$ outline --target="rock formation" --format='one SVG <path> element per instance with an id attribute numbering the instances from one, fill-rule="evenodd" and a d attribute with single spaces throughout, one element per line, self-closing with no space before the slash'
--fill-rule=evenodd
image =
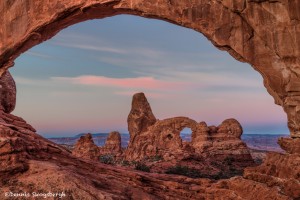
<path id="1" fill-rule="evenodd" d="M 80 137 L 80 138 L 75 145 L 74 150 L 73 148 L 72 154 L 77 157 L 82 158 L 94 160 L 98 160 L 99 156 L 99 150 L 98 146 L 94 144 L 94 142 L 90 133 L 89 133 L 85 135 Z"/>
<path id="2" fill-rule="evenodd" d="M 288 154 L 282 154 L 273 152 L 275 153 L 268 153 L 265 161 L 259 166 L 252 168 L 246 168 L 244 175 L 245 178 L 251 180 L 265 184 L 269 187 L 277 187 L 281 189 L 282 193 L 288 196 L 292 199 L 300 199 L 300 164 L 299 166 L 300 160 L 300 153 L 291 154 L 287 153 Z"/>
<path id="3" fill-rule="evenodd" d="M 0 110 L 4 111 L 6 113 L 10 113 L 14 110 L 16 102 L 16 86 L 14 81 L 12 77 L 9 72 L 10 71 L 6 71 L 0 78 Z"/>
<path id="4" fill-rule="evenodd" d="M 0 36 L 0 72 L 1 76 L 8 68 L 14 65 L 14 60 L 22 53 L 32 47 L 50 38 L 67 26 L 90 19 L 98 19 L 123 14 L 129 14 L 164 20 L 178 25 L 196 30 L 204 35 L 218 48 L 226 51 L 236 59 L 240 61 L 247 62 L 263 76 L 265 86 L 274 99 L 275 103 L 283 107 L 288 117 L 288 124 L 292 137 L 300 137 L 300 95 L 299 83 L 300 49 L 299 9 L 300 3 L 296 0 L 243 0 L 237 1 L 219 0 L 185 1 L 174 0 L 170 1 L 156 0 L 75 0 L 69 1 L 65 0 L 41 1 L 29 2 L 12 0 L 0 2 L 0 10 L 2 14 L 0 18 L 1 23 Z"/>
<path id="5" fill-rule="evenodd" d="M 235 163 L 239 163 L 239 165 L 245 167 L 253 165 L 253 160 L 246 144 L 241 140 L 241 136 L 243 132 L 242 128 L 240 124 L 237 120 L 233 119 L 227 119 L 222 122 L 218 127 L 213 126 L 207 127 L 205 122 L 200 123 L 199 131 L 195 131 L 192 135 L 192 142 L 191 140 L 192 145 L 195 149 L 195 151 L 201 154 L 221 161 L 228 160 L 234 161 Z"/>
<path id="6" fill-rule="evenodd" d="M 128 126 L 128 130 L 130 135 L 130 139 L 129 146 L 134 141 L 136 136 L 143 132 L 147 130 L 149 126 L 153 125 L 156 121 L 156 119 L 153 114 L 150 106 L 144 94 L 142 93 L 138 93 L 133 96 L 131 110 L 127 120 Z"/>
<path id="7" fill-rule="evenodd" d="M 119 132 L 114 131 L 110 133 L 109 134 L 107 138 L 104 146 L 99 148 L 100 150 L 100 154 L 107 154 L 120 155 L 122 152 L 121 141 L 121 137 Z"/>
<path id="8" fill-rule="evenodd" d="M 134 171 L 128 168 L 124 169 L 118 167 L 102 164 L 98 161 L 74 157 L 68 150 L 45 139 L 35 133 L 33 128 L 20 118 L 6 113 L 2 113 L 0 128 L 0 194 L 7 192 L 25 191 L 29 193 L 38 191 L 43 193 L 54 192 L 64 192 L 67 199 L 159 199 L 176 199 L 180 200 L 201 199 L 245 199 L 249 200 L 268 199 L 286 200 L 299 198 L 299 153 L 287 154 L 270 154 L 265 163 L 258 167 L 246 169 L 243 177 L 237 177 L 217 181 L 206 179 L 194 179 L 176 175 L 156 174 Z M 238 124 L 233 120 L 228 120 L 219 127 L 206 127 L 204 123 L 197 123 L 187 118 L 175 118 L 156 122 L 153 127 L 160 123 L 162 130 L 167 130 L 170 124 L 175 125 L 171 130 L 180 130 L 180 126 L 190 125 L 194 131 L 198 129 L 209 133 L 210 128 L 215 134 L 217 130 L 223 130 L 223 126 L 228 126 L 228 138 L 233 139 L 232 135 L 238 138 L 240 130 Z M 82 137 L 78 143 L 86 147 L 85 151 L 78 147 L 80 155 L 96 155 L 97 150 L 93 144 L 91 134 Z M 185 152 L 189 149 L 185 143 L 176 142 L 176 147 L 182 146 Z M 206 141 L 212 139 L 207 136 L 202 139 Z M 167 135 L 162 135 L 164 139 L 171 138 Z M 226 131 L 222 131 L 221 135 L 224 135 Z M 171 133 L 172 138 L 177 136 Z M 295 142 L 291 140 L 286 143 Z M 290 150 L 293 152 L 298 150 Z"/>
<path id="9" fill-rule="evenodd" d="M 300 154 L 300 138 L 295 139 L 289 138 L 280 138 L 278 141 L 278 143 L 284 151 L 285 150 L 287 153 L 296 154 Z"/>
<path id="10" fill-rule="evenodd" d="M 174 175 L 145 173 L 108 165 L 104 165 L 98 162 L 87 159 L 83 160 L 72 156 L 70 152 L 63 148 L 41 137 L 32 131 L 22 127 L 0 125 L 0 178 L 0 194 L 4 194 L 8 192 L 26 191 L 28 193 L 39 191 L 44 193 L 53 192 L 65 192 L 65 199 L 140 199 L 169 199 L 180 200 L 203 199 L 213 199 L 217 200 L 226 199 L 245 199 L 249 200 L 266 199 L 270 199 L 287 200 L 299 198 L 298 191 L 299 176 L 297 175 L 299 168 L 299 154 L 292 154 L 285 158 L 283 154 L 268 160 L 265 171 L 258 171 L 264 169 L 254 168 L 250 170 L 256 170 L 259 172 L 254 173 L 250 172 L 245 173 L 244 177 L 237 177 L 217 181 L 206 179 L 195 179 Z M 266 171 L 268 176 L 262 176 Z M 275 175 L 273 179 L 271 175 Z"/>
<path id="11" fill-rule="evenodd" d="M 0 65 L 1 83 L 0 150 L 0 194 L 10 191 L 44 192 L 65 190 L 68 199 L 153 199 L 245 199 L 249 200 L 264 199 L 290 200 L 300 198 L 299 189 L 299 140 L 293 138 L 300 138 L 300 69 L 300 16 L 299 12 L 300 2 L 296 0 L 242 0 L 238 1 L 218 0 L 186 1 L 140 0 L 84 0 L 22 1 L 13 0 L 0 2 L 0 19 L 1 23 L 0 34 Z M 283 154 L 277 153 L 270 153 L 265 162 L 260 166 L 246 169 L 243 177 L 237 177 L 217 181 L 205 179 L 193 179 L 180 176 L 144 173 L 112 167 L 90 160 L 83 160 L 72 156 L 68 150 L 45 139 L 35 133 L 33 128 L 20 118 L 9 114 L 13 110 L 15 103 L 15 86 L 6 69 L 14 65 L 14 60 L 22 53 L 34 46 L 50 38 L 67 26 L 86 20 L 113 16 L 119 14 L 129 14 L 164 20 L 182 26 L 193 29 L 204 34 L 217 48 L 228 51 L 237 60 L 250 63 L 252 67 L 262 75 L 265 86 L 274 99 L 275 103 L 282 106 L 288 117 L 288 124 L 292 138 L 281 140 L 280 144 L 287 152 Z M 206 127 L 204 123 L 198 123 L 198 130 L 208 134 L 198 138 L 194 145 L 211 140 L 210 132 L 219 134 L 216 127 Z M 147 130 L 159 122 L 149 115 L 147 125 Z M 141 135 L 138 125 L 131 133 Z M 182 143 L 183 149 L 195 148 L 189 145 Z M 239 131 L 233 129 L 234 135 Z M 148 152 L 153 152 L 150 147 Z M 180 146 L 180 142 L 175 144 Z"/>
<path id="12" fill-rule="evenodd" d="M 125 159 L 132 161 L 142 161 L 162 159 L 160 163 L 155 163 L 154 171 L 163 172 L 175 165 L 185 165 L 201 171 L 202 176 L 209 177 L 217 177 L 217 174 L 236 175 L 230 172 L 234 169 L 237 173 L 241 173 L 243 169 L 248 166 L 253 166 L 254 162 L 248 149 L 245 143 L 240 140 L 243 131 L 241 126 L 237 120 L 233 119 L 227 119 L 218 127 L 212 126 L 208 127 L 204 121 L 199 123 L 186 117 L 176 117 L 162 120 L 158 120 L 152 125 L 145 124 L 148 128 L 143 128 L 139 122 L 139 132 L 134 134 L 134 139 L 130 139 L 130 142 L 125 152 Z M 151 111 L 151 108 L 144 94 L 140 93 L 133 96 L 132 110 L 138 110 L 138 106 L 147 101 L 147 110 Z M 180 132 L 187 127 L 192 129 L 192 142 L 183 142 L 180 136 Z M 127 120 L 132 123 L 128 124 L 129 130 L 134 130 L 131 126 L 138 127 L 131 119 L 135 118 L 134 112 L 130 112 Z M 143 97 L 137 99 L 137 95 Z M 229 169 L 228 163 L 231 165 Z M 155 118 L 151 112 L 154 120 Z M 223 175 L 218 177 L 223 177 Z"/>

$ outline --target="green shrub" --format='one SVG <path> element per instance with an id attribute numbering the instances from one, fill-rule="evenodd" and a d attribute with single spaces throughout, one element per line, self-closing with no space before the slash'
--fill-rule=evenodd
<path id="1" fill-rule="evenodd" d="M 142 164 L 144 163 L 137 162 L 135 166 L 135 170 L 143 171 L 146 172 L 150 172 L 150 167 L 146 166 L 148 165 Z"/>
<path id="2" fill-rule="evenodd" d="M 130 166 L 132 164 L 127 160 L 122 160 L 120 164 L 123 166 Z"/>
<path id="3" fill-rule="evenodd" d="M 224 161 L 229 165 L 233 165 L 231 164 L 236 160 L 232 157 L 226 157 Z"/>
<path id="4" fill-rule="evenodd" d="M 109 154 L 104 154 L 106 155 L 102 155 L 99 157 L 99 161 L 102 163 L 106 164 L 110 164 L 111 165 L 115 163 L 115 161 L 113 160 L 115 160 L 113 155 Z"/>
<path id="5" fill-rule="evenodd" d="M 186 166 L 177 165 L 173 167 L 171 167 L 164 173 L 170 174 L 174 174 L 181 175 L 193 178 L 204 178 L 206 177 L 202 175 L 198 170 L 191 168 L 190 168 Z"/>
<path id="6" fill-rule="evenodd" d="M 156 155 L 154 156 L 149 159 L 151 162 L 154 162 L 158 161 L 163 160 L 163 157 L 160 155 Z"/>

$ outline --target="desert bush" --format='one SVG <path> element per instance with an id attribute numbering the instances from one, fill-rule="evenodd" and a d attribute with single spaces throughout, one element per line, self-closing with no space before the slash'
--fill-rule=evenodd
<path id="1" fill-rule="evenodd" d="M 204 178 L 206 177 L 199 172 L 201 171 L 191 168 L 190 168 L 186 166 L 177 165 L 172 167 L 168 168 L 166 172 L 168 174 L 174 174 L 181 175 L 193 178 Z"/>
<path id="2" fill-rule="evenodd" d="M 229 165 L 233 165 L 231 164 L 236 160 L 232 157 L 226 157 L 224 161 Z"/>
<path id="3" fill-rule="evenodd" d="M 154 156 L 149 158 L 149 159 L 151 162 L 155 162 L 158 161 L 163 160 L 163 157 L 160 155 L 156 155 Z"/>
<path id="4" fill-rule="evenodd" d="M 146 172 L 150 172 L 150 167 L 140 162 L 136 162 L 135 166 L 135 170 L 143 171 Z"/>
<path id="5" fill-rule="evenodd" d="M 110 154 L 104 154 L 106 155 L 101 155 L 99 158 L 99 160 L 101 163 L 113 165 L 115 162 L 114 156 Z"/>
<path id="6" fill-rule="evenodd" d="M 130 166 L 132 164 L 127 160 L 122 160 L 120 164 L 123 166 Z"/>

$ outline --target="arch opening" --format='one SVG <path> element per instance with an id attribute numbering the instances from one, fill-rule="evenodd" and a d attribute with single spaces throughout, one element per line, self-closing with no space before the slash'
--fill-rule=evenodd
<path id="1" fill-rule="evenodd" d="M 79 51 L 66 56 L 69 62 L 71 61 L 71 64 L 75 66 L 75 73 L 73 69 L 71 70 L 62 71 L 63 74 L 53 74 L 52 77 L 47 77 L 53 80 L 64 84 L 65 83 L 72 83 L 72 81 L 80 80 L 80 78 L 89 78 L 89 77 L 83 77 L 88 74 L 97 74 L 98 76 L 94 76 L 92 78 L 102 78 L 100 81 L 119 81 L 118 78 L 128 78 L 124 76 L 124 62 L 126 66 L 125 67 L 127 71 L 129 65 L 132 66 L 133 65 L 135 71 L 141 66 L 141 61 L 142 59 L 147 59 L 145 63 L 142 64 L 146 65 L 145 71 L 137 71 L 137 73 L 142 75 L 130 74 L 129 77 L 133 75 L 134 78 L 147 77 L 147 73 L 151 75 L 148 78 L 154 78 L 156 82 L 156 78 L 159 81 L 164 78 L 171 79 L 164 74 L 160 74 L 160 76 L 157 76 L 157 72 L 151 72 L 151 67 L 154 71 L 159 69 L 168 71 L 171 74 L 174 69 L 179 71 L 179 73 L 186 75 L 181 78 L 185 78 L 178 82 L 184 82 L 186 79 L 192 79 L 196 77 L 198 79 L 194 81 L 199 81 L 198 78 L 195 75 L 204 78 L 204 81 L 198 85 L 191 85 L 191 87 L 196 87 L 205 92 L 196 98 L 196 96 L 193 97 L 182 98 L 175 97 L 184 103 L 181 106 L 173 106 L 169 103 L 170 99 L 161 98 L 160 95 L 165 95 L 163 93 L 167 91 L 159 91 L 159 93 L 152 93 L 155 101 L 155 104 L 164 103 L 166 104 L 164 106 L 168 108 L 168 111 L 174 110 L 174 108 L 184 107 L 184 109 L 178 112 L 169 113 L 165 111 L 160 112 L 160 115 L 162 118 L 173 117 L 178 115 L 185 115 L 185 105 L 187 104 L 185 102 L 191 102 L 192 99 L 193 104 L 197 105 L 200 99 L 200 102 L 202 101 L 202 98 L 208 94 L 210 95 L 208 99 L 204 98 L 205 104 L 207 105 L 208 102 L 214 103 L 214 106 L 209 107 L 204 105 L 199 107 L 203 109 L 205 114 L 201 114 L 201 118 L 199 118 L 199 114 L 194 112 L 189 116 L 197 120 L 208 120 L 209 124 L 218 124 L 226 118 L 232 117 L 230 114 L 227 116 L 216 117 L 214 113 L 216 113 L 218 109 L 223 109 L 226 107 L 229 109 L 225 110 L 227 113 L 230 109 L 243 110 L 238 108 L 234 108 L 236 105 L 239 105 L 241 109 L 250 95 L 246 96 L 245 90 L 255 90 L 256 85 L 250 85 L 245 84 L 245 89 L 237 88 L 243 92 L 243 89 L 246 97 L 246 98 L 230 96 L 228 92 L 226 98 L 229 98 L 227 104 L 235 104 L 235 106 L 230 107 L 230 105 L 223 106 L 222 104 L 218 105 L 218 102 L 220 102 L 220 99 L 218 96 L 211 95 L 213 91 L 219 92 L 225 89 L 217 86 L 215 83 L 210 83 L 211 85 L 208 85 L 208 88 L 201 88 L 209 79 L 212 78 L 212 82 L 215 82 L 213 80 L 222 80 L 223 82 L 232 78 L 231 77 L 232 76 L 231 72 L 229 73 L 226 72 L 228 67 L 234 67 L 239 72 L 246 74 L 252 70 L 244 71 L 242 68 L 247 68 L 250 69 L 249 66 L 237 65 L 235 66 L 236 60 L 227 60 L 228 64 L 224 66 L 224 61 L 214 62 L 205 65 L 210 65 L 210 68 L 204 66 L 205 68 L 204 71 L 197 71 L 196 69 L 201 67 L 201 60 L 204 60 L 206 63 L 208 60 L 213 59 L 212 57 L 207 54 L 199 57 L 199 55 L 206 53 L 213 49 L 210 45 L 204 45 L 204 48 L 200 52 L 189 52 L 194 51 L 185 46 L 184 43 L 188 43 L 188 45 L 193 46 L 192 48 L 196 48 L 197 45 L 204 42 L 203 37 L 199 43 L 199 44 L 191 45 L 196 42 L 190 42 L 198 39 L 199 36 L 197 32 L 186 31 L 192 33 L 192 34 L 185 36 L 185 38 L 191 38 L 189 41 L 186 39 L 181 42 L 178 35 L 183 34 L 184 31 L 177 29 L 177 26 L 172 26 L 170 24 L 165 32 L 162 33 L 166 34 L 164 38 L 160 39 L 160 43 L 164 45 L 152 46 L 150 45 L 151 48 L 144 48 L 145 44 L 133 50 L 133 55 L 128 60 L 133 60 L 138 57 L 135 56 L 137 52 L 139 57 L 142 56 L 141 60 L 138 60 L 138 62 L 125 62 L 128 57 L 122 57 L 125 49 L 112 47 L 106 44 L 99 44 L 95 39 L 95 35 L 99 35 L 101 31 L 106 31 L 100 28 L 96 34 L 85 38 L 93 38 L 91 40 L 85 40 L 80 42 L 84 38 L 84 34 L 74 36 L 71 34 L 69 37 L 68 34 L 61 34 L 63 37 L 59 39 L 54 38 L 54 44 L 52 43 L 52 46 L 58 44 L 66 49 L 59 49 L 57 53 L 60 54 L 62 52 L 69 49 L 76 48 L 89 52 L 90 60 L 85 61 L 93 67 L 88 66 L 86 70 L 89 71 L 82 74 L 77 72 L 77 68 L 81 67 L 77 63 L 79 63 L 83 56 L 79 56 L 82 51 Z M 166 41 L 169 36 L 167 31 L 171 31 L 174 32 L 174 40 L 168 43 L 175 43 L 176 40 L 178 44 L 177 46 L 173 44 L 171 46 L 172 49 L 174 45 L 177 48 L 175 51 L 179 52 L 172 52 L 174 54 L 169 56 L 164 52 L 162 54 L 164 57 L 159 55 L 161 52 L 156 52 L 155 49 L 162 48 L 161 46 L 165 45 L 164 40 Z M 104 62 L 105 65 L 110 64 L 109 67 L 115 67 L 115 71 L 107 72 L 100 68 L 96 68 L 95 63 L 91 61 L 93 57 L 94 60 L 97 54 L 93 55 L 93 50 L 106 52 L 100 56 L 100 58 L 97 61 L 106 58 L 106 62 Z M 42 59 L 46 60 L 50 58 L 44 55 L 43 53 L 49 53 L 49 50 L 43 52 L 42 55 L 38 54 L 37 51 L 30 51 L 27 56 L 38 57 L 38 59 Z M 116 57 L 105 57 L 105 53 L 117 54 L 117 64 L 113 66 L 109 62 Z M 153 27 L 160 27 L 162 30 L 164 22 L 151 21 Z M 215 78 L 212 75 L 217 74 L 217 71 L 220 71 L 231 78 L 227 79 L 222 79 L 222 75 L 218 76 Z M 125 35 L 133 34 L 135 39 L 146 35 L 142 32 L 135 35 L 132 32 L 126 31 Z M 74 26 L 69 29 L 77 31 L 89 27 L 86 24 L 81 27 Z M 115 34 L 114 39 L 115 42 L 122 42 L 121 34 Z M 138 20 L 139 28 L 147 29 L 147 25 L 142 26 L 141 24 L 146 22 L 141 19 Z M 129 94 L 133 94 L 134 92 L 129 92 L 125 90 L 117 91 L 122 96 L 123 94 L 125 96 Z M 114 22 L 113 18 L 102 19 L 101 21 L 107 21 L 104 25 Z M 191 72 L 187 74 L 184 74 L 186 71 L 184 68 L 181 69 L 182 66 L 188 66 L 191 69 Z M 228 91 L 236 89 L 234 84 L 238 84 L 239 81 L 233 82 Z M 123 18 L 123 27 L 125 28 L 124 24 L 127 24 L 126 17 L 130 20 L 134 18 L 132 16 L 125 16 L 125 23 Z M 46 69 L 44 68 L 42 70 L 37 68 L 33 69 L 39 73 L 43 74 Z M 255 75 L 250 75 L 247 78 L 249 83 L 252 81 L 250 79 L 256 76 L 259 79 L 259 77 Z M 164 60 L 167 58 L 171 60 L 174 59 L 175 63 L 169 63 Z M 183 52 L 188 52 L 192 55 L 187 55 L 184 59 L 183 56 L 179 56 L 181 54 L 186 55 Z M 93 26 L 100 26 L 104 24 L 93 24 L 93 22 L 91 21 L 87 23 L 92 24 Z M 220 60 L 226 57 L 225 54 L 216 55 L 220 57 Z M 256 118 L 256 113 L 252 112 L 252 120 Z M 81 90 L 85 88 L 79 84 L 77 88 Z M 178 85 L 184 87 L 180 89 L 185 89 L 189 87 L 189 85 L 187 86 Z M 64 60 L 63 65 L 68 65 L 69 63 Z M 148 39 L 159 39 L 158 37 L 151 38 L 150 35 Z M 114 106 L 119 106 L 117 104 L 120 104 L 120 102 L 115 102 Z M 129 105 L 130 100 L 126 100 L 126 104 Z M 50 70 L 51 68 L 48 68 L 50 73 L 53 73 L 53 70 Z M 153 62 L 153 55 L 157 61 Z M 188 96 L 183 93 L 180 94 L 181 96 Z M 195 109 L 190 107 L 188 108 L 190 111 Z M 148 29 L 149 31 L 155 31 L 155 29 Z M 120 23 L 115 26 L 122 26 Z M 159 65 L 159 62 L 164 63 L 162 65 Z M 96 71 L 96 73 L 92 70 L 101 69 Z M 69 110 L 76 110 L 69 107 Z M 122 62 L 123 66 L 118 66 Z M 122 20 L 123 16 L 118 18 Z M 187 62 L 188 60 L 192 60 L 192 62 Z M 50 67 L 51 64 L 45 64 Z M 245 82 L 245 76 L 242 81 Z M 175 32 L 178 31 L 178 34 L 176 35 Z M 57 56 L 55 53 L 51 55 Z M 92 108 L 89 111 L 95 110 Z M 125 43 L 122 45 L 129 45 Z M 59 67 L 63 68 L 61 64 Z M 147 47 L 150 43 L 146 44 Z M 125 129 L 121 130 L 122 133 Z M 38 48 L 36 50 L 42 50 Z M 144 54 L 150 54 L 150 56 Z M 30 62 L 27 65 L 32 64 Z M 99 64 L 103 65 L 103 62 Z M 118 70 L 122 72 L 118 73 Z M 175 73 L 175 76 L 179 75 Z M 105 76 L 101 76 L 106 73 Z M 117 77 L 112 79 L 111 77 Z M 27 81 L 21 79 L 21 81 Z M 110 99 L 116 99 L 111 97 Z M 72 101 L 70 98 L 68 101 Z M 144 50 L 145 52 L 140 52 Z M 172 65 L 173 67 L 168 67 Z M 149 92 L 151 94 L 151 89 Z M 236 101 L 234 99 L 239 99 Z M 24 108 L 29 106 L 24 106 Z M 110 112 L 107 110 L 105 112 Z M 242 112 L 238 114 L 241 115 Z M 123 118 L 125 118 L 126 113 Z M 182 49 L 179 48 L 179 45 Z M 185 60 L 181 61 L 180 59 Z M 115 72 L 117 75 L 114 75 Z M 125 104 L 122 104 L 123 107 Z M 167 65 L 167 67 L 163 65 Z M 146 91 L 146 95 L 148 92 Z M 87 95 L 83 95 L 87 97 Z M 213 120 L 217 118 L 217 120 Z M 179 60 L 177 59 L 179 57 Z M 89 88 L 87 87 L 85 89 Z M 84 112 L 84 110 L 81 111 Z"/>
<path id="2" fill-rule="evenodd" d="M 203 34 L 212 41 L 215 46 L 221 50 L 225 50 L 238 60 L 251 63 L 252 67 L 260 73 L 264 79 L 264 84 L 269 93 L 275 98 L 275 103 L 282 106 L 288 115 L 288 124 L 292 137 L 297 137 L 300 123 L 298 123 L 297 110 L 293 102 L 298 102 L 297 95 L 295 81 L 289 81 L 293 76 L 293 70 L 286 67 L 292 59 L 285 59 L 284 52 L 288 44 L 275 40 L 276 34 L 269 34 L 273 31 L 279 34 L 283 30 L 279 28 L 271 31 L 259 31 L 260 26 L 252 21 L 251 16 L 243 17 L 236 12 L 237 6 L 223 2 L 213 3 L 208 6 L 207 2 L 197 2 L 196 5 L 189 2 L 175 3 L 163 3 L 158 7 L 153 4 L 144 4 L 139 1 L 133 2 L 128 2 L 125 0 L 115 2 L 115 0 L 102 2 L 83 2 L 77 1 L 71 2 L 63 6 L 57 2 L 53 2 L 50 6 L 40 2 L 36 4 L 30 4 L 25 6 L 13 6 L 9 4 L 2 4 L 10 11 L 11 15 L 4 15 L 2 19 L 9 21 L 11 16 L 19 16 L 19 13 L 27 13 L 16 19 L 13 26 L 9 26 L 10 23 L 4 25 L 3 33 L 4 37 L 0 53 L 1 67 L 0 74 L 2 74 L 10 67 L 14 65 L 13 61 L 23 52 L 55 35 L 61 30 L 73 24 L 91 19 L 98 19 L 123 14 L 128 14 L 163 20 L 185 27 L 193 29 Z M 35 11 L 36 7 L 43 8 L 43 13 L 42 18 L 37 20 Z M 24 20 L 29 22 L 19 30 L 13 28 L 22 23 Z M 247 11 L 251 10 L 256 3 L 247 2 Z M 281 44 L 276 46 L 281 50 L 275 48 L 271 41 L 274 41 Z M 244 11 L 245 3 L 237 7 Z M 275 39 L 265 41 L 261 39 L 270 37 Z M 297 55 L 290 55 L 289 58 L 297 58 Z M 269 24 L 277 24 L 270 19 Z M 288 51 L 296 54 L 299 51 Z M 286 36 L 288 40 L 293 36 Z M 18 5 L 24 3 L 19 1 Z M 229 24 L 230 27 L 222 25 Z M 278 83 L 283 83 L 279 86 L 278 87 Z M 280 9 L 286 9 L 286 6 Z M 23 8 L 18 11 L 19 7 Z M 274 5 L 267 5 L 271 7 Z M 197 8 L 204 8 L 200 10 Z"/>
<path id="3" fill-rule="evenodd" d="M 191 128 L 185 127 L 180 133 L 180 137 L 181 137 L 183 141 L 190 142 L 191 142 L 191 138 L 192 132 Z"/>
<path id="4" fill-rule="evenodd" d="M 298 140 L 293 138 L 300 137 L 299 80 L 299 63 L 300 51 L 295 42 L 299 40 L 298 22 L 299 18 L 293 8 L 297 8 L 298 4 L 294 1 L 290 1 L 284 4 L 277 2 L 271 3 L 267 2 L 243 1 L 239 3 L 226 1 L 200 1 L 196 2 L 184 1 L 172 1 L 146 2 L 142 0 L 132 1 L 125 0 L 91 1 L 76 0 L 71 2 L 54 1 L 50 3 L 46 1 L 29 2 L 25 1 L 9 1 L 0 3 L 0 10 L 4 11 L 0 18 L 3 23 L 0 32 L 0 74 L 4 75 L 7 69 L 14 65 L 14 60 L 23 52 L 51 37 L 64 28 L 72 24 L 89 19 L 102 18 L 125 13 L 164 20 L 175 24 L 193 29 L 205 35 L 218 48 L 227 51 L 236 59 L 250 63 L 263 77 L 265 86 L 274 99 L 276 104 L 281 105 L 288 116 L 288 123 L 292 138 L 279 141 L 288 154 L 273 153 L 261 167 L 249 169 L 243 178 L 224 180 L 215 184 L 197 184 L 192 189 L 203 191 L 203 195 L 210 195 L 212 189 L 217 190 L 221 189 L 225 196 L 234 196 L 249 198 L 253 198 L 253 194 L 246 194 L 243 187 L 233 187 L 219 188 L 219 183 L 231 186 L 239 185 L 246 182 L 250 187 L 259 185 L 263 196 L 270 196 L 279 197 L 285 196 L 292 198 L 299 197 L 293 191 L 293 186 L 283 184 L 288 181 L 283 171 L 290 172 L 288 176 L 296 183 L 294 175 L 297 168 L 288 166 L 293 164 L 288 160 L 297 160 Z M 194 191 L 179 192 L 175 189 L 170 191 L 161 191 L 154 182 L 163 179 L 158 176 L 145 175 L 150 177 L 146 183 L 132 184 L 127 182 L 136 173 L 125 173 L 121 181 L 119 174 L 125 171 L 114 170 L 104 167 L 91 165 L 87 162 L 80 162 L 83 165 L 81 175 L 86 172 L 91 175 L 90 171 L 96 171 L 90 176 L 79 176 L 78 171 L 67 168 L 74 166 L 78 163 L 74 158 L 70 158 L 67 151 L 63 148 L 37 136 L 31 126 L 19 118 L 4 112 L 0 123 L 10 121 L 5 126 L 13 122 L 16 126 L 3 128 L 3 135 L 8 145 L 18 145 L 20 151 L 15 151 L 11 148 L 4 148 L 4 152 L 11 151 L 1 157 L 13 166 L 2 166 L 9 179 L 12 175 L 17 178 L 24 173 L 23 180 L 17 180 L 26 188 L 26 183 L 33 190 L 29 174 L 31 169 L 42 169 L 34 174 L 41 174 L 41 183 L 48 183 L 48 180 L 43 181 L 42 171 L 53 172 L 55 181 L 56 170 L 47 169 L 49 165 L 42 162 L 49 162 L 55 166 L 66 166 L 61 174 L 74 178 L 69 181 L 76 183 L 82 181 L 86 183 L 86 187 L 79 191 L 76 184 L 70 184 L 70 190 L 80 195 L 82 190 L 89 188 L 91 198 L 101 195 L 110 198 L 113 194 L 128 198 L 123 189 L 117 188 L 113 191 L 108 191 L 97 183 L 104 182 L 114 187 L 111 183 L 111 178 L 125 187 L 131 193 L 150 185 L 152 193 L 161 198 L 168 196 L 189 196 L 196 199 L 200 194 Z M 209 134 L 220 130 L 221 136 L 230 140 L 226 133 L 239 136 L 242 129 L 238 124 L 232 125 L 232 118 L 219 127 L 207 126 L 204 121 L 196 124 L 209 137 L 197 138 L 203 142 L 211 138 Z M 258 174 L 264 175 L 264 171 L 269 171 L 269 179 L 279 178 L 283 181 L 274 184 L 281 191 L 275 190 L 265 184 L 266 179 Z M 246 158 L 242 156 L 237 159 L 224 159 L 228 165 L 228 170 L 241 175 L 241 172 L 233 171 L 237 160 Z M 182 169 L 189 174 L 197 173 L 195 169 L 185 170 L 188 168 L 174 168 L 176 173 L 182 175 Z M 216 179 L 223 178 L 224 169 L 220 168 L 215 174 L 209 174 Z M 64 160 L 54 160 L 52 155 L 61 156 L 71 163 L 69 167 L 64 165 Z M 148 153 L 158 153 L 150 144 L 147 148 Z M 171 183 L 182 188 L 186 187 L 174 179 Z M 24 128 L 28 130 L 28 134 L 22 135 L 18 128 Z M 278 165 L 279 173 L 268 169 Z M 138 169 L 149 170 L 147 166 L 139 165 Z M 48 185 L 39 184 L 41 190 L 47 189 Z M 201 174 L 196 174 L 196 178 L 208 177 Z M 211 163 L 217 167 L 225 162 Z M 160 161 L 163 157 L 155 157 L 155 162 Z M 1 94 L 1 102 L 8 99 Z M 287 162 L 276 163 L 276 160 L 286 160 Z M 190 146 L 186 146 L 185 150 L 194 149 Z M 27 162 L 31 159 L 30 166 L 28 170 Z M 31 154 L 31 156 L 24 156 L 23 152 Z M 185 179 L 189 184 L 195 181 Z M 51 185 L 62 186 L 59 182 Z M 109 179 L 105 178 L 105 174 L 109 174 Z M 217 152 L 218 156 L 225 152 Z M 208 166 L 204 163 L 198 166 Z M 294 170 L 284 170 L 286 167 Z M 204 172 L 201 168 L 197 172 Z M 90 181 L 91 177 L 96 183 Z M 113 176 L 118 172 L 118 177 Z M 213 172 L 209 168 L 207 172 Z M 224 150 L 222 145 L 219 149 Z M 18 171 L 22 173 L 13 174 Z M 171 160 L 172 155 L 168 155 Z M 238 133 L 236 129 L 238 125 Z M 44 161 L 36 163 L 40 160 Z"/>

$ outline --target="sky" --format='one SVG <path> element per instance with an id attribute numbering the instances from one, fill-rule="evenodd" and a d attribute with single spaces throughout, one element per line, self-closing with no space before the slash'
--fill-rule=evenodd
<path id="1" fill-rule="evenodd" d="M 90 132 L 95 133 L 115 131 L 127 133 L 127 117 L 130 110 L 132 95 L 137 92 L 144 92 L 149 101 L 155 116 L 159 119 L 180 116 L 186 116 L 198 121 L 204 121 L 209 125 L 218 125 L 227 118 L 235 118 L 242 124 L 245 133 L 282 134 L 288 133 L 286 116 L 281 107 L 274 104 L 273 98 L 269 95 L 264 87 L 261 75 L 252 68 L 249 64 L 238 62 L 226 52 L 218 50 L 201 34 L 193 30 L 181 27 L 162 21 L 126 15 L 122 15 L 98 20 L 89 20 L 69 27 L 59 32 L 56 36 L 29 50 L 16 59 L 14 67 L 10 69 L 17 85 L 17 105 L 13 114 L 20 116 L 36 128 L 39 134 L 48 137 L 71 136 L 80 133 Z"/>

